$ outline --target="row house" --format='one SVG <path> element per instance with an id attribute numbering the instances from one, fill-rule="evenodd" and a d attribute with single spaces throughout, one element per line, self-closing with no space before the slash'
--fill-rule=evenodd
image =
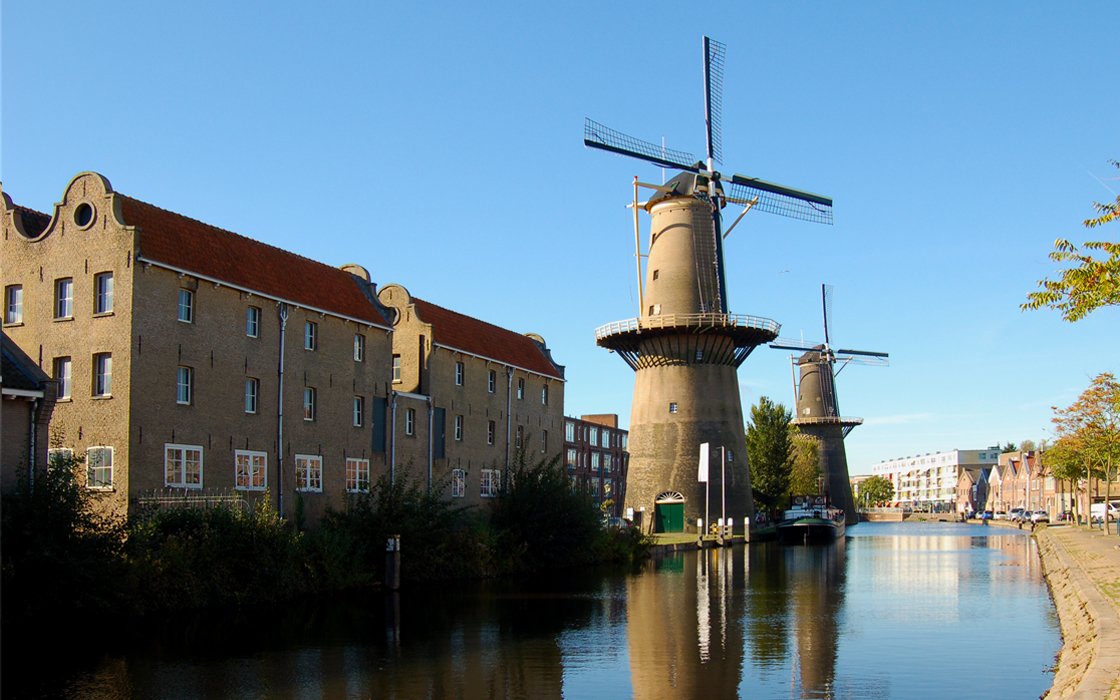
<path id="1" fill-rule="evenodd" d="M 1046 511 L 1052 520 L 1062 513 L 1071 511 L 1073 496 L 1066 482 L 1054 478 L 1045 467 L 1044 454 L 1034 451 L 1020 451 L 1000 454 L 997 466 L 993 467 L 989 476 L 988 494 L 985 509 L 997 512 L 1020 508 L 1031 511 L 1040 510 Z"/>
<path id="2" fill-rule="evenodd" d="M 76 455 L 85 463 L 86 484 L 106 506 L 123 512 L 147 500 L 229 494 L 251 503 L 269 494 L 282 514 L 297 508 L 311 519 L 365 491 L 383 474 L 396 479 L 398 466 L 424 466 L 429 486 L 479 500 L 487 489 L 456 491 L 450 461 L 483 454 L 504 466 L 508 450 L 493 450 L 482 429 L 462 433 L 459 441 L 446 440 L 443 416 L 460 414 L 462 396 L 442 376 L 456 372 L 453 350 L 429 334 L 429 351 L 401 351 L 395 333 L 403 322 L 400 306 L 383 303 L 367 269 L 355 264 L 332 267 L 115 192 L 107 179 L 95 173 L 81 173 L 70 182 L 50 216 L 18 205 L 2 192 L 4 331 L 55 382 L 57 398 L 51 422 L 52 448 Z M 520 377 L 547 375 L 555 400 L 552 421 L 558 431 L 562 414 L 562 368 L 552 362 L 542 340 L 477 322 L 471 327 L 480 345 L 501 348 L 519 338 Z M 506 373 L 516 362 L 500 350 L 491 361 Z M 544 425 L 544 416 L 524 414 L 517 425 Z M 402 377 L 436 375 L 441 378 L 406 385 Z"/>
<path id="3" fill-rule="evenodd" d="M 564 428 L 565 467 L 573 486 L 589 494 L 598 505 L 608 500 L 613 502 L 612 515 L 621 515 L 628 462 L 628 431 L 619 428 L 617 414 L 590 414 L 576 418 L 566 416 Z"/>
<path id="4" fill-rule="evenodd" d="M 967 516 L 984 509 L 987 501 L 988 490 L 991 467 L 968 467 L 960 470 L 957 483 L 956 494 L 956 511 Z"/>
<path id="5" fill-rule="evenodd" d="M 999 458 L 999 447 L 984 449 L 951 450 L 886 460 L 872 466 L 871 473 L 891 480 L 894 487 L 895 505 L 924 509 L 932 509 L 947 512 L 956 511 L 959 478 L 963 469 L 980 469 L 994 465 Z"/>

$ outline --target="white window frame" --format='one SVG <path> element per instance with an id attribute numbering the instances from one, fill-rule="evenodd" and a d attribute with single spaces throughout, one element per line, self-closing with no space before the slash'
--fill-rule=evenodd
<path id="1" fill-rule="evenodd" d="M 457 441 L 463 441 L 464 415 L 456 415 L 454 421 L 454 439 Z"/>
<path id="2" fill-rule="evenodd" d="M 322 492 L 322 455 L 295 454 L 294 458 L 296 481 L 296 490 L 303 492 Z"/>
<path id="3" fill-rule="evenodd" d="M 364 423 L 364 397 L 360 396 L 353 396 L 352 418 L 354 427 L 362 427 Z"/>
<path id="4" fill-rule="evenodd" d="M 488 421 L 487 434 L 487 444 L 492 445 L 495 443 L 496 425 L 496 422 L 493 420 Z"/>
<path id="5" fill-rule="evenodd" d="M 354 348 L 353 359 L 357 362 L 363 362 L 365 353 L 365 336 L 360 333 L 354 334 Z"/>
<path id="6" fill-rule="evenodd" d="M 454 468 L 451 474 L 451 498 L 465 498 L 465 470 L 458 468 Z"/>
<path id="7" fill-rule="evenodd" d="M 465 369 L 463 361 L 456 361 L 455 366 L 455 382 L 456 386 L 464 386 Z"/>
<path id="8" fill-rule="evenodd" d="M 246 377 L 244 385 L 244 412 L 247 414 L 257 414 L 259 410 L 260 384 L 258 378 L 252 377 Z"/>
<path id="9" fill-rule="evenodd" d="M 524 397 L 525 381 L 522 377 L 517 380 L 517 399 L 521 401 Z"/>
<path id="10" fill-rule="evenodd" d="M 543 384 L 541 391 L 541 405 L 548 405 L 548 384 Z"/>
<path id="11" fill-rule="evenodd" d="M 589 433 L 589 442 L 588 440 L 590 446 L 598 446 L 599 438 L 599 428 L 592 426 Z"/>
<path id="12" fill-rule="evenodd" d="M 501 471 L 497 469 L 480 469 L 480 496 L 483 498 L 492 498 L 496 497 L 500 494 L 501 482 Z"/>
<path id="13" fill-rule="evenodd" d="M 23 286 L 19 284 L 5 286 L 5 307 L 4 324 L 19 324 L 23 322 Z"/>
<path id="14" fill-rule="evenodd" d="M 93 356 L 93 378 L 92 395 L 96 397 L 112 397 L 112 353 L 95 353 Z"/>
<path id="15" fill-rule="evenodd" d="M 496 392 L 496 370 L 489 370 L 488 375 L 488 393 L 492 394 Z"/>
<path id="16" fill-rule="evenodd" d="M 590 458 L 590 470 L 594 473 L 600 473 L 600 453 L 596 451 L 592 451 Z"/>
<path id="17" fill-rule="evenodd" d="M 405 412 L 405 434 L 410 436 L 415 434 L 415 419 L 416 413 L 414 408 L 407 408 Z"/>
<path id="18" fill-rule="evenodd" d="M 393 383 L 400 383 L 402 380 L 402 373 L 401 354 L 392 354 L 392 379 Z"/>
<path id="19" fill-rule="evenodd" d="M 248 306 L 246 310 L 246 336 L 252 338 L 259 338 L 260 334 L 261 308 L 256 306 Z"/>
<path id="20" fill-rule="evenodd" d="M 53 361 L 52 375 L 57 384 L 57 400 L 71 400 L 73 387 L 72 382 L 72 358 L 68 356 L 55 357 Z"/>
<path id="21" fill-rule="evenodd" d="M 674 414 L 678 413 L 679 409 L 677 402 L 669 402 L 669 413 Z"/>
<path id="22" fill-rule="evenodd" d="M 186 366 L 177 366 L 176 383 L 176 403 L 180 405 L 191 405 L 193 401 L 193 368 Z"/>
<path id="23" fill-rule="evenodd" d="M 576 448 L 567 448 L 566 455 L 566 465 L 570 468 L 568 469 L 574 470 L 577 464 L 578 457 Z"/>
<path id="24" fill-rule="evenodd" d="M 318 323 L 311 321 L 305 321 L 304 344 L 304 349 L 308 351 L 316 351 L 318 346 Z"/>
<path id="25" fill-rule="evenodd" d="M 304 387 L 303 396 L 303 420 L 309 422 L 315 422 L 317 415 L 317 391 L 315 387 Z"/>
<path id="26" fill-rule="evenodd" d="M 354 458 L 346 458 L 346 491 L 349 493 L 366 493 L 370 492 L 371 480 L 370 462 L 368 459 Z"/>
<path id="27" fill-rule="evenodd" d="M 114 274 L 110 271 L 95 274 L 94 279 L 94 306 L 93 311 L 94 315 L 98 315 L 109 314 L 113 312 L 114 296 Z"/>
<path id="28" fill-rule="evenodd" d="M 91 490 L 113 490 L 113 447 L 99 445 L 87 448 L 86 455 L 87 488 Z M 94 464 L 94 454 L 100 454 L 101 458 L 98 464 Z M 102 473 L 98 479 L 94 475 L 98 472 Z M 108 457 L 107 465 L 104 458 L 107 453 Z M 107 470 L 107 482 L 104 476 Z"/>
<path id="29" fill-rule="evenodd" d="M 267 489 L 268 473 L 268 453 L 263 451 L 243 450 L 239 449 L 234 451 L 235 491 L 263 491 Z"/>
<path id="30" fill-rule="evenodd" d="M 55 280 L 54 303 L 54 318 L 60 320 L 73 319 L 73 277 L 63 277 Z"/>
<path id="31" fill-rule="evenodd" d="M 565 421 L 565 439 L 570 442 L 575 442 L 575 423 L 572 421 Z"/>
<path id="32" fill-rule="evenodd" d="M 193 489 L 201 489 L 203 485 L 204 469 L 204 450 L 202 446 L 185 444 L 165 443 L 164 448 L 164 479 L 166 487 Z M 188 474 L 188 455 L 197 453 L 197 481 L 194 481 L 192 474 Z M 169 473 L 176 456 L 179 462 L 178 474 Z"/>
<path id="33" fill-rule="evenodd" d="M 178 292 L 177 311 L 177 320 L 182 323 L 193 324 L 194 318 L 194 292 L 188 289 L 180 288 Z"/>

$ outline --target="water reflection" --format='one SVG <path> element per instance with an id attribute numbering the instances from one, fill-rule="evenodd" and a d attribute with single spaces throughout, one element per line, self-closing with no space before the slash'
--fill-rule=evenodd
<path id="1" fill-rule="evenodd" d="M 519 581 L 461 584 L 307 603 L 253 615 L 210 615 L 160 621 L 96 657 L 73 652 L 61 669 L 47 677 L 33 673 L 40 659 L 58 649 L 4 646 L 3 697 L 131 698 L 152 697 L 320 698 L 669 697 L 751 698 L 916 697 L 1037 697 L 1050 683 L 1049 667 L 1061 642 L 1032 541 L 1017 531 L 992 534 L 975 526 L 862 525 L 850 528 L 848 542 L 808 547 L 759 546 L 691 552 L 656 559 L 637 574 L 586 572 Z M 71 651 L 84 645 L 68 639 Z"/>

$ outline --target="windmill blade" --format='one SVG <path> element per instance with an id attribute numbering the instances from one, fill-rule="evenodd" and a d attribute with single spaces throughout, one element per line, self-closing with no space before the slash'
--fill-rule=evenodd
<path id="1" fill-rule="evenodd" d="M 821 348 L 821 343 L 813 343 L 797 340 L 793 340 L 782 338 L 778 338 L 775 342 L 769 343 L 768 347 L 775 349 L 801 351 L 811 351 Z"/>
<path id="2" fill-rule="evenodd" d="M 844 354 L 838 351 L 836 355 L 836 361 L 841 363 L 868 366 L 889 366 L 889 360 L 886 356 L 872 355 L 874 356 Z"/>
<path id="3" fill-rule="evenodd" d="M 726 51 L 725 45 L 704 35 L 703 39 L 704 53 L 705 100 L 705 110 L 707 155 L 710 161 L 722 162 L 722 89 L 724 62 Z"/>
<path id="4" fill-rule="evenodd" d="M 832 200 L 823 196 L 736 174 L 730 180 L 729 193 L 733 198 L 750 200 L 757 197 L 759 201 L 756 207 L 761 210 L 799 220 L 832 225 L 833 221 Z"/>
<path id="5" fill-rule="evenodd" d="M 835 349 L 836 354 L 841 354 L 857 356 L 861 356 L 883 358 L 888 358 L 890 354 L 883 352 L 854 350 L 846 349 Z"/>
<path id="6" fill-rule="evenodd" d="M 822 304 L 824 324 L 825 344 L 829 345 L 829 319 L 832 305 L 833 289 L 832 285 L 822 284 Z"/>
<path id="7" fill-rule="evenodd" d="M 670 149 L 632 137 L 598 123 L 585 117 L 584 140 L 586 146 L 644 160 L 660 166 L 697 173 L 701 170 L 695 157 L 687 152 Z"/>

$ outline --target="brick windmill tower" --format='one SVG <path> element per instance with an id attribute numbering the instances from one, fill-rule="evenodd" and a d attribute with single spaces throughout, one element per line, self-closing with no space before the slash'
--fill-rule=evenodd
<path id="1" fill-rule="evenodd" d="M 852 495 L 844 441 L 850 431 L 863 422 L 861 418 L 842 417 L 839 410 L 836 388 L 836 377 L 848 364 L 887 365 L 889 355 L 883 352 L 832 348 L 829 343 L 829 321 L 832 291 L 831 286 L 822 285 L 822 304 L 825 342 L 812 345 L 783 339 L 770 344 L 770 348 L 803 351 L 802 356 L 790 359 L 796 369 L 794 388 L 796 414 L 792 423 L 798 426 L 801 431 L 818 439 L 821 471 L 822 491 L 835 506 L 845 511 L 847 525 L 859 522 Z"/>
<path id="2" fill-rule="evenodd" d="M 634 227 L 638 284 L 639 316 L 597 328 L 596 343 L 617 353 L 636 373 L 629 439 L 630 459 L 626 485 L 626 506 L 644 514 L 643 528 L 648 531 L 682 531 L 710 508 L 740 521 L 754 512 L 745 445 L 745 432 L 737 370 L 755 348 L 776 338 L 780 325 L 769 319 L 729 313 L 722 241 L 751 208 L 818 223 L 832 223 L 832 199 L 738 174 L 726 179 L 714 167 L 721 160 L 720 114 L 724 45 L 703 37 L 707 159 L 701 162 L 687 153 L 642 141 L 587 119 L 584 132 L 584 145 L 628 156 L 681 172 L 661 186 L 634 181 Z M 708 443 L 719 458 L 709 471 L 710 483 L 697 481 L 700 444 Z M 724 232 L 721 210 L 730 202 L 744 209 Z M 642 252 L 639 209 L 650 214 L 650 229 L 646 253 Z M 639 202 L 639 188 L 654 190 L 648 201 Z"/>

